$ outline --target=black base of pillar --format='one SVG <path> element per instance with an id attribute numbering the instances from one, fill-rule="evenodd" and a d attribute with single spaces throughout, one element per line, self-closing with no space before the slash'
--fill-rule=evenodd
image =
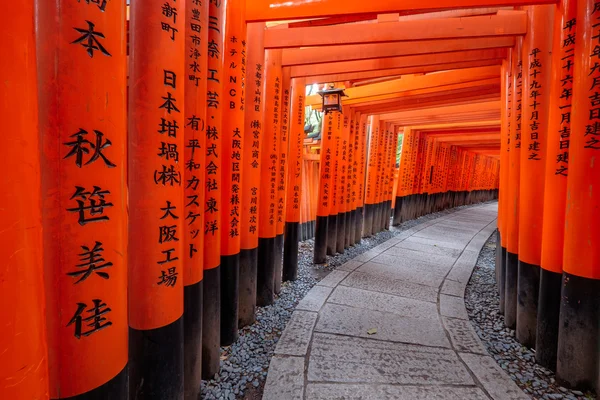
<path id="1" fill-rule="evenodd" d="M 282 278 L 283 260 L 284 235 L 283 233 L 276 236 L 275 241 L 275 259 L 274 282 L 274 290 L 275 294 L 279 294 L 281 291 Z"/>
<path id="2" fill-rule="evenodd" d="M 322 264 L 326 262 L 327 252 L 327 247 L 328 217 L 318 216 L 316 218 L 316 222 L 314 252 L 314 258 L 313 262 L 316 264 Z"/>
<path id="3" fill-rule="evenodd" d="M 344 253 L 345 247 L 345 242 L 346 220 L 346 213 L 338 213 L 338 230 L 336 238 L 336 249 L 337 253 Z"/>
<path id="4" fill-rule="evenodd" d="M 344 234 L 345 232 L 344 244 L 344 248 L 347 249 L 352 245 L 351 237 L 350 233 L 353 232 L 352 224 L 354 211 L 353 210 L 346 212 L 346 218 L 345 229 Z"/>
<path id="5" fill-rule="evenodd" d="M 229 346 L 237 340 L 238 336 L 238 314 L 239 292 L 239 275 L 240 255 L 238 254 L 228 256 L 224 255 L 221 256 L 221 283 L 222 287 L 221 294 L 221 346 Z"/>
<path id="6" fill-rule="evenodd" d="M 362 237 L 363 233 L 362 234 L 364 223 L 364 207 L 359 207 L 356 211 L 356 223 L 355 227 L 356 229 L 355 234 L 355 238 L 354 243 L 357 244 L 361 242 Z"/>
<path id="7" fill-rule="evenodd" d="M 373 225 L 374 209 L 374 205 L 372 204 L 365 204 L 364 206 L 363 233 L 363 237 L 367 237 L 371 236 L 374 232 L 372 231 Z"/>
<path id="8" fill-rule="evenodd" d="M 499 292 L 500 304 L 499 306 L 501 315 L 504 315 L 505 309 L 505 290 L 506 260 L 506 256 L 507 252 L 505 247 L 500 247 L 500 251 L 498 271 L 499 278 L 498 281 Z"/>
<path id="9" fill-rule="evenodd" d="M 257 279 L 258 248 L 244 250 L 243 248 L 240 252 L 239 294 L 238 315 L 238 325 L 240 329 L 255 322 Z"/>
<path id="10" fill-rule="evenodd" d="M 517 311 L 517 296 L 518 274 L 518 255 L 507 251 L 505 278 L 505 326 L 511 329 L 515 329 L 516 325 Z"/>
<path id="11" fill-rule="evenodd" d="M 536 362 L 548 369 L 555 371 L 556 367 L 558 341 L 559 319 L 559 315 L 561 298 L 562 274 L 542 269 L 540 270 L 540 279 L 537 324 L 536 347 Z"/>
<path id="12" fill-rule="evenodd" d="M 518 286 L 517 309 L 517 318 L 516 339 L 525 346 L 531 348 L 535 348 L 537 324 L 538 299 L 539 295 L 540 267 L 537 265 L 529 264 L 519 260 L 518 263 Z"/>
<path id="13" fill-rule="evenodd" d="M 565 385 L 582 390 L 589 389 L 599 391 L 598 383 L 600 344 L 599 340 L 600 334 L 600 280 L 579 277 L 568 273 L 563 273 L 559 323 L 557 370 L 557 380 Z"/>
<path id="14" fill-rule="evenodd" d="M 96 388 L 78 395 L 70 397 L 63 397 L 51 400 L 94 400 L 117 399 L 128 399 L 128 366 L 126 365 L 117 375 L 107 382 Z"/>
<path id="15" fill-rule="evenodd" d="M 283 281 L 295 281 L 298 276 L 298 249 L 299 223 L 295 222 L 286 222 L 285 229 L 285 237 L 283 259 L 282 277 Z"/>
<path id="16" fill-rule="evenodd" d="M 275 238 L 259 238 L 257 273 L 257 298 L 256 302 L 257 306 L 263 307 L 273 304 L 274 298 L 274 283 L 275 261 Z"/>
<path id="17" fill-rule="evenodd" d="M 327 255 L 333 256 L 336 255 L 337 249 L 338 220 L 338 214 L 334 215 L 329 215 L 327 225 Z"/>
<path id="18" fill-rule="evenodd" d="M 184 287 L 184 313 L 183 317 L 184 323 L 184 387 L 186 399 L 196 399 L 200 397 L 202 374 L 202 322 L 203 300 L 203 280 L 198 283 Z"/>
<path id="19" fill-rule="evenodd" d="M 184 347 L 183 316 L 165 326 L 156 329 L 140 330 L 129 328 L 129 398 L 134 399 L 154 400 L 167 399 L 184 399 L 184 374 L 183 370 L 184 356 Z"/>
<path id="20" fill-rule="evenodd" d="M 403 210 L 402 209 L 403 201 L 403 197 L 396 197 L 395 201 L 393 219 L 393 226 L 397 226 L 401 224 L 403 222 L 402 218 L 402 214 Z"/>
<path id="21" fill-rule="evenodd" d="M 221 273 L 220 266 L 215 268 L 204 271 L 203 303 L 202 356 L 202 378 L 205 380 L 213 379 L 220 369 L 220 361 L 221 299 Z"/>

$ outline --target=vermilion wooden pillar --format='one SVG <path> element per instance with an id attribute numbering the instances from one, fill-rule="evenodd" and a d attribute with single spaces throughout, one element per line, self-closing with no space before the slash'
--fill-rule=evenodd
<path id="1" fill-rule="evenodd" d="M 314 261 L 315 264 L 322 264 L 326 262 L 328 238 L 328 223 L 329 211 L 331 207 L 332 195 L 331 187 L 332 173 L 332 164 L 334 148 L 334 127 L 336 116 L 334 112 L 329 112 L 323 116 L 323 124 L 321 138 L 321 144 L 318 183 L 318 197 L 315 232 Z"/>
<path id="2" fill-rule="evenodd" d="M 4 189 L 0 194 L 0 219 L 4 228 L 0 232 L 1 247 L 0 252 L 0 296 L 0 318 L 3 326 L 0 330 L 0 340 L 3 344 L 0 366 L 0 399 L 49 399 L 48 358 L 45 306 L 40 185 L 40 153 L 38 123 L 38 90 L 34 17 L 34 2 L 5 2 L 0 5 L 1 14 L 11 16 L 0 27 L 0 33 L 3 39 L 0 49 L 9 62 L 0 62 L 0 73 L 3 78 L 3 87 L 0 99 L 0 115 L 5 122 L 5 127 L 10 134 L 4 138 L 4 143 L 0 150 L 0 159 L 4 170 L 0 182 Z"/>
<path id="3" fill-rule="evenodd" d="M 277 169 L 277 225 L 276 230 L 275 255 L 274 291 L 278 295 L 281 290 L 283 261 L 283 255 L 284 241 L 286 201 L 287 181 L 287 161 L 289 149 L 289 126 L 290 104 L 290 93 L 291 89 L 290 72 L 289 67 L 282 70 L 281 100 L 281 113 L 280 130 L 279 157 Z"/>
<path id="4" fill-rule="evenodd" d="M 63 1 L 41 2 L 37 3 L 37 28 L 42 184 L 42 198 L 49 366 L 51 398 L 127 398 L 128 333 L 127 311 L 127 237 L 126 82 L 125 1 L 98 3 Z M 160 255 L 156 243 L 158 223 L 152 231 L 153 245 L 144 244 L 143 249 L 149 259 L 142 279 L 152 280 L 153 285 L 160 281 L 161 273 L 156 263 Z M 181 317 L 181 308 L 173 307 L 172 319 L 163 317 L 159 312 L 133 320 L 137 329 L 146 329 L 155 323 L 167 325 Z M 177 287 L 158 286 L 157 292 L 172 293 L 183 289 L 180 280 Z M 163 103 L 159 95 L 153 98 L 153 111 Z M 151 171 L 147 171 L 145 182 L 155 187 Z M 30 46 L 27 56 L 34 63 L 35 53 Z M 163 85 L 162 69 L 154 84 Z M 16 100 L 10 99 L 9 107 L 1 112 L 8 112 Z M 10 40 L 16 32 L 12 32 L 2 40 Z M 23 85 L 35 84 L 33 80 L 19 83 Z M 151 152 L 156 154 L 157 145 Z M 33 121 L 33 114 L 27 117 Z"/>
<path id="5" fill-rule="evenodd" d="M 181 160 L 185 166 L 183 175 L 184 181 L 184 260 L 184 380 L 186 398 L 196 398 L 200 395 L 202 356 L 203 268 L 204 246 L 204 222 L 206 129 L 207 64 L 208 56 L 206 51 L 208 40 L 208 2 L 200 3 L 193 0 L 186 0 L 185 29 L 186 33 L 185 42 L 186 69 L 187 75 L 183 81 L 185 85 L 185 108 L 184 146 Z"/>
<path id="6" fill-rule="evenodd" d="M 264 128 L 263 149 L 261 155 L 261 190 L 262 194 L 259 209 L 260 216 L 259 225 L 259 238 L 257 284 L 257 305 L 264 306 L 272 304 L 274 300 L 275 245 L 277 225 L 277 177 L 280 142 L 279 138 L 282 107 L 281 100 L 282 77 L 281 50 L 267 50 L 265 57 L 265 70 L 266 88 L 264 92 Z"/>
<path id="7" fill-rule="evenodd" d="M 244 116 L 245 109 L 243 84 L 246 73 L 246 45 L 245 0 L 229 0 L 226 11 L 223 82 L 222 153 L 222 173 L 221 246 L 221 346 L 228 346 L 238 338 L 239 270 L 240 266 L 241 222 L 243 160 Z"/>
<path id="8" fill-rule="evenodd" d="M 339 201 L 338 190 L 339 182 L 338 182 L 341 141 L 342 122 L 343 114 L 339 112 L 335 112 L 333 122 L 333 131 L 331 149 L 331 177 L 330 192 L 331 190 L 329 213 L 327 227 L 327 255 L 334 256 L 337 252 L 337 238 L 339 227 L 338 228 Z"/>
<path id="9" fill-rule="evenodd" d="M 301 203 L 303 188 L 302 172 L 305 108 L 304 104 L 305 100 L 305 80 L 302 78 L 295 78 L 291 80 L 291 97 L 289 131 L 289 149 L 287 179 L 287 192 L 285 234 L 283 265 L 283 272 L 282 277 L 283 281 L 293 281 L 297 279 L 298 273 L 298 248 L 299 236 Z"/>
<path id="10" fill-rule="evenodd" d="M 264 122 L 263 108 L 264 74 L 265 54 L 263 45 L 264 29 L 264 23 L 252 23 L 247 25 L 247 59 L 245 87 L 244 118 L 245 133 L 243 138 L 242 183 L 241 209 L 242 211 L 240 264 L 239 283 L 240 288 L 238 309 L 239 315 L 239 326 L 243 327 L 253 323 L 255 319 L 259 230 L 259 207 L 261 195 L 261 157 Z"/>
<path id="11" fill-rule="evenodd" d="M 373 235 L 373 223 L 375 212 L 375 198 L 377 170 L 377 158 L 379 142 L 380 130 L 379 116 L 369 116 L 369 123 L 370 127 L 369 131 L 368 150 L 368 158 L 367 177 L 365 195 L 364 228 L 363 237 L 367 237 Z"/>
<path id="12" fill-rule="evenodd" d="M 339 163 L 338 178 L 337 205 L 338 203 L 338 233 L 336 239 L 336 251 L 342 254 L 345 250 L 346 224 L 347 211 L 346 207 L 347 177 L 347 153 L 350 125 L 349 119 L 350 117 L 350 111 L 349 107 L 344 107 L 341 119 L 342 128 L 340 134 L 340 147 L 338 159 Z"/>
<path id="13" fill-rule="evenodd" d="M 204 215 L 204 279 L 203 302 L 202 363 L 202 375 L 204 379 L 212 379 L 220 369 L 221 311 L 221 292 L 222 288 L 221 275 L 221 233 L 225 228 L 222 224 L 223 195 L 224 191 L 222 177 L 223 163 L 230 160 L 225 160 L 222 152 L 223 132 L 222 120 L 224 111 L 230 105 L 226 103 L 223 93 L 223 86 L 227 75 L 224 68 L 225 34 L 225 14 L 229 3 L 228 0 L 209 2 L 208 42 L 207 47 L 208 63 L 207 67 L 206 124 L 205 184 Z"/>
<path id="14" fill-rule="evenodd" d="M 129 253 L 130 397 L 147 398 L 183 398 L 183 356 L 184 335 L 183 331 L 184 237 L 184 168 L 183 164 L 185 115 L 184 98 L 185 79 L 188 75 L 185 69 L 185 3 L 154 1 L 142 4 L 134 1 L 131 10 L 129 121 L 129 190 L 130 200 Z"/>
<path id="15" fill-rule="evenodd" d="M 364 218 L 365 181 L 366 163 L 367 123 L 367 115 L 362 114 L 358 114 L 356 128 L 358 137 L 356 170 L 358 171 L 357 178 L 355 201 L 355 205 L 357 210 L 356 222 L 355 243 L 360 243 L 363 234 Z"/>
<path id="16" fill-rule="evenodd" d="M 537 320 L 537 311 L 541 257 L 543 207 L 544 179 L 545 166 L 548 129 L 548 112 L 550 100 L 550 79 L 553 30 L 546 28 L 553 25 L 555 5 L 543 5 L 528 7 L 529 30 L 523 41 L 523 112 L 521 162 L 520 177 L 519 222 L 517 322 L 516 339 L 527 347 L 535 347 Z"/>
<path id="17" fill-rule="evenodd" d="M 507 203 L 508 201 L 507 224 L 506 234 L 507 244 L 506 269 L 505 276 L 505 325 L 513 330 L 516 325 L 517 301 L 518 270 L 519 210 L 519 190 L 521 139 L 523 107 L 522 96 L 523 92 L 522 73 L 523 68 L 521 51 L 522 39 L 517 37 L 512 59 L 512 85 L 513 89 L 511 122 L 510 131 L 509 182 Z"/>
<path id="18" fill-rule="evenodd" d="M 600 20 L 600 7 L 597 1 L 583 0 L 577 2 L 577 16 L 571 124 L 571 133 L 569 141 L 569 162 L 567 190 L 564 253 L 564 269 L 560 310 L 557 373 L 558 380 L 577 387 L 598 389 L 600 343 L 598 339 L 600 335 L 600 266 L 598 257 L 600 249 L 600 205 L 598 191 L 600 183 L 600 172 L 597 160 L 600 153 L 600 71 L 600 54 L 598 44 L 598 24 Z"/>
<path id="19" fill-rule="evenodd" d="M 505 307 L 505 284 L 506 262 L 506 234 L 507 209 L 506 204 L 508 200 L 508 192 L 509 156 L 510 130 L 512 106 L 512 82 L 511 65 L 512 49 L 509 53 L 508 59 L 503 61 L 502 70 L 502 88 L 501 131 L 501 150 L 500 157 L 501 163 L 499 196 L 497 256 L 496 261 L 496 274 L 500 299 L 500 311 L 503 315 Z"/>
<path id="20" fill-rule="evenodd" d="M 356 181 L 355 176 L 358 173 L 354 170 L 356 159 L 357 136 L 356 127 L 356 114 L 354 110 L 350 108 L 349 131 L 348 151 L 346 187 L 346 207 L 348 211 L 346 224 L 345 239 L 345 247 L 348 248 L 354 244 L 354 236 L 356 221 L 356 208 L 354 203 L 354 199 L 356 188 Z"/>
<path id="21" fill-rule="evenodd" d="M 550 96 L 545 179 L 544 209 L 542 239 L 541 268 L 537 322 L 536 361 L 545 367 L 554 370 L 556 366 L 559 324 L 560 294 L 562 282 L 564 233 L 567 182 L 568 172 L 569 141 L 571 124 L 571 107 L 573 92 L 574 59 L 576 23 L 576 0 L 562 0 L 555 15 L 552 60 Z"/>

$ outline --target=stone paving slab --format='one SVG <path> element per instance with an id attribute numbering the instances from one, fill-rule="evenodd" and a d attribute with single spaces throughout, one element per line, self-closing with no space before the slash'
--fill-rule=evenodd
<path id="1" fill-rule="evenodd" d="M 382 276 L 391 279 L 401 280 L 427 286 L 439 287 L 443 281 L 445 272 L 439 269 L 435 270 L 433 266 L 429 268 L 420 268 L 416 267 L 417 263 L 413 263 L 413 266 L 404 266 L 404 267 L 387 264 L 383 264 L 372 262 L 367 262 L 360 267 L 357 271 L 360 272 Z"/>
<path id="2" fill-rule="evenodd" d="M 487 392 L 491 395 L 493 399 L 512 400 L 528 400 L 530 399 L 504 372 L 491 357 L 487 356 L 472 354 L 460 353 L 460 356 Z"/>
<path id="3" fill-rule="evenodd" d="M 302 400 L 304 395 L 304 385 L 305 361 L 304 357 L 286 357 L 275 355 L 271 361 L 263 395 L 263 400 Z"/>
<path id="4" fill-rule="evenodd" d="M 275 349 L 275 354 L 286 355 L 303 356 L 307 353 L 312 334 L 318 315 L 316 312 L 311 312 L 295 310 L 288 324 L 291 329 L 286 329 L 282 335 Z"/>
<path id="5" fill-rule="evenodd" d="M 463 400 L 467 399 L 472 400 L 488 400 L 488 398 L 482 390 L 476 387 L 430 386 L 414 386 L 347 384 L 324 384 L 311 383 L 307 384 L 306 398 L 310 400 Z"/>
<path id="6" fill-rule="evenodd" d="M 429 286 L 420 285 L 415 283 L 389 277 L 360 272 L 352 272 L 340 285 L 373 291 L 390 294 L 403 297 L 435 303 L 438 297 L 437 288 Z"/>
<path id="7" fill-rule="evenodd" d="M 370 310 L 327 303 L 320 312 L 318 321 L 315 327 L 315 332 L 331 333 L 393 342 L 410 343 L 428 346 L 451 347 L 439 319 L 410 318 L 391 313 Z M 368 331 L 374 328 L 378 331 L 375 335 L 370 335 Z"/>
<path id="8" fill-rule="evenodd" d="M 301 310 L 317 312 L 321 309 L 328 297 L 331 293 L 333 289 L 332 287 L 316 285 L 312 288 L 304 298 L 300 301 L 296 307 L 296 310 Z"/>
<path id="9" fill-rule="evenodd" d="M 342 286 L 338 286 L 330 296 L 328 303 L 342 305 L 395 314 L 406 317 L 417 318 L 438 319 L 437 305 L 433 303 L 406 298 L 382 293 Z"/>
<path id="10" fill-rule="evenodd" d="M 419 243 L 412 241 L 405 240 L 401 242 L 394 247 L 401 248 L 423 252 L 430 254 L 444 255 L 450 257 L 456 258 L 460 256 L 461 250 L 448 248 L 444 247 Z"/>
<path id="11" fill-rule="evenodd" d="M 319 282 L 298 305 L 279 342 L 270 367 L 263 398 L 269 400 L 378 400 L 473 399 L 529 399 L 488 355 L 469 321 L 464 302 L 464 292 L 482 247 L 496 227 L 497 205 L 483 205 L 462 210 L 418 225 L 346 263 Z"/>
<path id="12" fill-rule="evenodd" d="M 308 366 L 308 380 L 320 382 L 341 382 L 354 383 L 358 382 L 392 384 L 425 384 L 429 385 L 433 382 L 440 384 L 472 385 L 473 381 L 470 375 L 454 351 L 443 349 L 420 346 L 415 346 L 368 339 L 319 334 L 315 333 L 313 340 Z"/>

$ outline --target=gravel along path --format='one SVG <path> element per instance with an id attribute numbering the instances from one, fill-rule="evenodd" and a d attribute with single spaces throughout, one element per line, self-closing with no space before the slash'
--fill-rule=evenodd
<path id="1" fill-rule="evenodd" d="M 534 399 L 567 399 L 571 400 L 580 399 L 595 399 L 594 394 L 572 391 L 561 386 L 556 382 L 554 373 L 540 366 L 535 363 L 535 351 L 525 348 L 517 342 L 514 336 L 514 331 L 505 327 L 503 317 L 499 312 L 499 297 L 496 284 L 495 273 L 496 234 L 495 232 L 484 246 L 480 254 L 474 271 L 466 290 L 465 302 L 469 317 L 478 335 L 489 353 L 522 390 Z"/>
<path id="2" fill-rule="evenodd" d="M 425 222 L 470 206 L 463 206 L 454 209 L 424 216 L 416 220 L 408 221 L 397 227 L 390 227 L 390 231 L 384 231 L 372 237 L 363 239 L 361 243 L 348 249 L 342 254 L 328 258 L 327 264 L 321 265 L 312 264 L 314 240 L 308 240 L 300 243 L 299 250 L 298 281 L 282 283 L 282 290 L 273 305 L 258 309 L 256 323 L 241 330 L 239 339 L 232 346 L 221 348 L 221 371 L 213 380 L 203 381 L 202 398 L 208 400 L 223 399 L 227 400 L 240 399 L 252 400 L 261 398 L 269 364 L 277 343 L 298 302 L 304 297 L 313 286 L 330 272 L 348 261 L 410 228 Z"/>

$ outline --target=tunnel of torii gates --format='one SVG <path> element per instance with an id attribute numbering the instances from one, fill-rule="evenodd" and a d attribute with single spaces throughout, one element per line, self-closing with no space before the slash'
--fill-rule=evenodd
<path id="1" fill-rule="evenodd" d="M 395 1 L 323 0 L 319 2 L 220 0 L 122 0 L 1 1 L 0 113 L 3 120 L 1 216 L 0 313 L 0 399 L 198 399 L 202 379 L 219 372 L 219 347 L 234 343 L 239 328 L 254 323 L 256 306 L 271 305 L 283 282 L 297 279 L 298 242 L 315 236 L 315 263 L 394 224 L 447 208 L 495 199 L 499 195 L 497 280 L 505 322 L 524 346 L 535 348 L 538 363 L 557 372 L 559 381 L 575 387 L 596 388 L 599 379 L 600 225 L 599 161 L 600 139 L 600 1 L 486 0 Z M 306 109 L 322 109 L 321 95 L 308 93 L 307 87 L 344 89 L 340 108 L 324 113 L 319 135 L 305 135 Z M 403 141 L 399 163 L 396 156 L 399 138 Z"/>

